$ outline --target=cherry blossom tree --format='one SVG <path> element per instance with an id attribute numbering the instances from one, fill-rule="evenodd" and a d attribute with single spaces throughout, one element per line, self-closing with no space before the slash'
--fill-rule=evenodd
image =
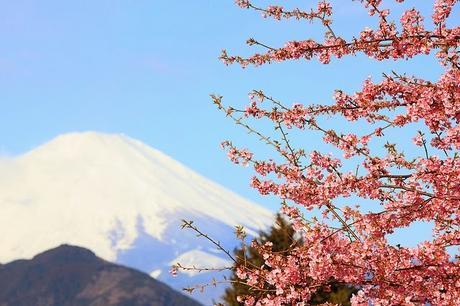
<path id="1" fill-rule="evenodd" d="M 221 96 L 213 95 L 213 101 L 227 116 L 269 145 L 276 154 L 272 159 L 260 159 L 250 150 L 236 147 L 229 140 L 223 143 L 233 163 L 253 166 L 255 173 L 250 184 L 263 195 L 275 195 L 281 199 L 281 211 L 289 216 L 305 243 L 282 253 L 273 251 L 270 243 L 254 245 L 263 257 L 263 266 L 239 265 L 236 272 L 240 281 L 259 294 L 239 296 L 239 300 L 246 305 L 305 305 L 319 288 L 327 287 L 331 279 L 360 288 L 352 298 L 352 305 L 460 305 L 460 265 L 459 261 L 460 229 L 460 126 L 460 66 L 459 62 L 460 26 L 448 26 L 460 18 L 453 13 L 458 0 L 435 0 L 431 16 L 423 16 L 417 8 L 408 9 L 400 16 L 396 16 L 378 0 L 359 0 L 377 22 L 376 28 L 366 28 L 351 39 L 344 38 L 334 29 L 332 4 L 325 0 L 320 1 L 316 7 L 305 10 L 296 8 L 288 10 L 280 6 L 263 7 L 248 0 L 236 0 L 238 7 L 260 11 L 267 18 L 317 22 L 324 28 L 324 39 L 291 41 L 280 47 L 274 47 L 250 38 L 247 43 L 264 51 L 247 57 L 222 52 L 221 58 L 227 65 L 256 66 L 290 60 L 318 60 L 324 64 L 343 57 L 363 54 L 376 61 L 407 60 L 420 55 L 435 56 L 444 73 L 435 81 L 396 72 L 385 72 L 379 81 L 366 79 L 360 90 L 354 93 L 338 90 L 333 94 L 334 102 L 321 104 L 295 103 L 290 106 L 260 90 L 253 90 L 247 107 L 226 106 Z M 432 236 L 414 247 L 392 245 L 388 239 L 391 233 L 420 221 L 433 223 Z M 287 133 L 295 130 L 321 134 L 323 142 L 334 148 L 331 154 L 313 148 L 298 148 Z M 406 129 L 402 136 L 413 133 L 406 141 L 418 147 L 413 156 L 406 156 L 386 134 L 395 129 Z M 341 133 L 323 118 L 341 118 L 359 127 L 360 133 Z M 274 134 L 268 135 L 258 130 L 256 120 L 267 120 L 274 125 Z M 322 217 L 308 218 L 309 212 L 320 212 Z M 412 126 L 421 126 L 418 132 Z"/>

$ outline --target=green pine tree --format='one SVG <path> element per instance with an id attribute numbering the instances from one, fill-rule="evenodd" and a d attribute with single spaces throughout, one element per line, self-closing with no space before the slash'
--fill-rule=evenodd
<path id="1" fill-rule="evenodd" d="M 273 243 L 273 252 L 281 252 L 286 251 L 297 245 L 302 244 L 301 240 L 296 238 L 294 230 L 289 222 L 281 215 L 277 214 L 275 223 L 268 232 L 261 232 L 257 240 L 261 244 L 269 241 Z M 331 280 L 330 290 L 320 290 L 314 295 L 310 301 L 311 306 L 329 302 L 340 305 L 346 306 L 350 305 L 350 301 L 351 295 L 357 291 L 356 289 L 346 285 L 340 285 Z M 262 296 L 263 293 L 259 293 L 251 290 L 249 286 L 239 282 L 237 277 L 234 272 L 230 279 L 232 283 L 231 287 L 227 288 L 222 298 L 226 306 L 239 306 L 244 304 L 237 301 L 237 296 L 251 295 L 255 297 Z M 249 263 L 255 266 L 260 267 L 264 262 L 262 257 L 255 248 L 246 246 L 246 259 L 242 248 L 235 249 L 234 253 L 240 264 L 245 260 Z M 267 284 L 265 289 L 274 289 Z"/>

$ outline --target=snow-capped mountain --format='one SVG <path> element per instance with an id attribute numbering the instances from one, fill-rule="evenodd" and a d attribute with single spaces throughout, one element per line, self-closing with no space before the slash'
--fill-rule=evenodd
<path id="1" fill-rule="evenodd" d="M 205 240 L 196 238 L 194 233 L 180 229 L 181 219 L 193 220 L 197 225 L 230 249 L 237 244 L 233 233 L 235 225 L 244 225 L 252 235 L 271 224 L 272 213 L 201 176 L 168 156 L 138 141 L 125 136 L 86 132 L 63 135 L 23 155 L 0 161 L 0 262 L 4 263 L 19 258 L 30 258 L 36 254 L 64 243 L 82 246 L 91 249 L 100 257 L 140 269 L 176 288 L 206 280 L 206 275 L 187 274 L 174 279 L 167 273 L 172 263 L 179 262 L 199 266 L 220 266 L 228 264 L 228 259 Z M 208 294 L 206 298 L 197 294 L 196 298 L 209 304 L 209 298 L 214 294 Z"/>

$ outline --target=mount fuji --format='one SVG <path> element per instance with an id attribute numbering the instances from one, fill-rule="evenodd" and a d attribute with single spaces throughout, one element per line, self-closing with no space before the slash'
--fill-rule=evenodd
<path id="1" fill-rule="evenodd" d="M 38 253 L 65 243 L 76 245 L 91 249 L 102 258 L 141 270 L 177 289 L 210 280 L 211 273 L 197 274 L 191 271 L 174 278 L 168 273 L 171 265 L 178 262 L 199 267 L 222 267 L 231 264 L 227 258 L 206 241 L 196 237 L 194 233 L 180 229 L 181 219 L 192 220 L 207 233 L 217 238 L 227 248 L 231 250 L 238 244 L 233 234 L 235 225 L 243 225 L 252 236 L 273 223 L 273 213 L 245 199 L 205 178 L 164 154 L 134 139 L 122 135 L 85 132 L 62 135 L 39 147 L 15 158 L 7 158 L 0 161 L 0 262 L 4 263 L 21 258 L 31 258 Z M 216 290 L 212 288 L 202 295 L 196 293 L 195 298 L 208 305 L 222 293 L 222 289 Z"/>

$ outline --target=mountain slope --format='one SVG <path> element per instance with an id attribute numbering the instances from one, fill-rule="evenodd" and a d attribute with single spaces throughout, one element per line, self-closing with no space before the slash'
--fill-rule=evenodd
<path id="1" fill-rule="evenodd" d="M 184 259 L 195 264 L 204 266 L 208 263 L 225 264 L 227 259 L 204 240 L 196 238 L 192 232 L 180 230 L 181 219 L 194 220 L 195 224 L 212 236 L 217 237 L 226 248 L 231 250 L 238 244 L 233 233 L 235 225 L 244 225 L 251 235 L 271 225 L 272 213 L 203 177 L 162 153 L 138 141 L 125 136 L 90 132 L 62 135 L 23 155 L 10 159 L 0 161 L 0 232 L 0 263 L 22 258 L 30 258 L 35 254 L 65 243 L 82 246 L 91 249 L 100 257 L 142 270 L 153 275 L 177 289 L 207 279 L 197 275 L 173 278 L 167 272 L 176 259 Z"/>
<path id="2" fill-rule="evenodd" d="M 57 248 L 45 252 L 36 256 L 31 260 L 22 260 L 13 262 L 0 267 L 0 306 L 7 306 L 129 306 L 199 306 L 199 303 L 175 291 L 166 285 L 138 271 L 110 263 L 99 258 L 89 250 L 75 246 L 63 245 Z"/>

